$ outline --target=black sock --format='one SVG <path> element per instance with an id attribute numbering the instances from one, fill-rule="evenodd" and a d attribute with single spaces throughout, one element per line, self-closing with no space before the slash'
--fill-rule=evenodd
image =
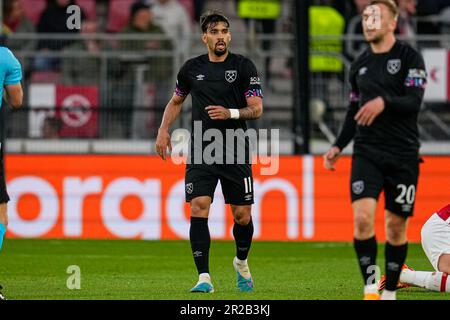
<path id="1" fill-rule="evenodd" d="M 393 246 L 386 242 L 385 250 L 386 268 L 386 290 L 393 291 L 397 290 L 397 286 L 403 266 L 406 260 L 408 244 L 407 243 L 403 245 L 397 246 Z"/>
<path id="2" fill-rule="evenodd" d="M 191 217 L 190 232 L 190 239 L 191 247 L 195 263 L 199 274 L 204 273 L 209 273 L 209 252 L 211 240 L 208 225 L 208 219 L 206 218 Z"/>
<path id="3" fill-rule="evenodd" d="M 374 274 L 375 271 L 368 268 L 376 265 L 377 249 L 377 242 L 375 236 L 371 238 L 366 240 L 360 240 L 354 239 L 354 246 L 358 259 L 360 267 L 364 280 L 364 284 L 367 285 L 376 284 L 374 283 L 369 283 L 371 278 Z"/>
<path id="4" fill-rule="evenodd" d="M 252 219 L 246 226 L 240 225 L 235 222 L 233 228 L 233 235 L 235 239 L 236 247 L 236 255 L 239 260 L 243 260 L 247 259 L 249 251 L 251 246 L 254 229 Z"/>

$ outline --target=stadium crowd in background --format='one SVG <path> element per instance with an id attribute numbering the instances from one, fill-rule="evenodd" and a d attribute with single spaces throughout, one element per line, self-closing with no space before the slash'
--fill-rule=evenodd
<path id="1" fill-rule="evenodd" d="M 3 14 L 4 18 L 3 25 L 3 33 L 7 35 L 14 33 L 30 33 L 35 32 L 35 27 L 32 21 L 25 15 L 21 2 L 18 0 L 3 1 Z M 26 49 L 30 50 L 34 49 L 36 45 L 35 41 L 29 40 L 31 41 L 12 40 L 8 42 L 8 47 L 12 50 L 21 50 Z"/>
<path id="2" fill-rule="evenodd" d="M 23 5 L 28 4 L 30 0 L 5 0 L 3 8 L 4 22 L 4 33 L 9 34 L 13 32 L 56 32 L 60 33 L 71 32 L 77 32 L 77 30 L 68 30 L 65 23 L 60 23 L 67 18 L 65 11 L 68 6 L 78 2 L 74 0 L 47 0 L 47 8 L 39 15 L 39 19 L 36 24 L 32 23 L 32 17 L 27 17 L 28 11 L 24 15 Z M 154 22 L 166 32 L 173 39 L 184 39 L 192 32 L 196 32 L 193 24 L 198 18 L 199 12 L 212 0 L 123 0 L 125 8 L 130 7 L 135 2 L 141 2 L 146 4 L 153 5 Z M 430 28 L 430 22 L 420 21 L 423 16 L 439 16 L 446 8 L 450 7 L 450 0 L 398 0 L 400 11 L 398 34 L 412 37 L 416 34 L 432 33 L 429 31 L 440 31 L 445 23 L 441 21 L 434 22 Z M 348 34 L 361 34 L 361 27 L 356 23 L 367 0 L 342 1 L 332 0 L 312 0 L 312 5 L 327 6 L 333 7 L 347 21 L 346 28 Z M 113 19 L 114 15 L 109 16 L 109 10 L 114 0 L 101 0 L 96 2 L 99 24 L 98 32 L 108 32 L 107 23 L 101 22 L 109 19 Z M 38 47 L 42 49 L 58 50 L 66 46 L 66 42 L 56 42 L 40 41 Z M 274 21 L 270 20 L 261 20 L 262 33 L 273 33 L 275 29 Z M 228 15 L 233 19 L 239 19 L 235 12 Z M 17 48 L 14 44 L 14 40 L 7 44 L 12 48 Z M 180 47 L 185 48 L 187 43 L 183 40 Z M 19 48 L 26 46 L 21 42 Z M 284 4 L 289 1 L 280 1 Z M 102 11 L 104 16 L 99 16 Z M 236 4 L 240 1 L 236 0 Z"/>
<path id="3" fill-rule="evenodd" d="M 134 59 L 121 61 L 121 69 L 123 70 L 122 87 L 116 92 L 120 94 L 116 97 L 122 100 L 121 104 L 125 106 L 129 106 L 134 97 L 136 82 L 136 67 L 144 63 L 147 68 L 143 73 L 143 81 L 154 89 L 154 104 L 162 106 L 165 102 L 170 93 L 171 67 L 171 59 L 163 57 L 144 57 L 137 61 Z M 156 15 L 154 6 L 143 2 L 137 2 L 132 5 L 130 12 L 130 24 L 124 29 L 123 34 L 141 34 L 166 35 L 164 29 L 156 24 Z M 149 138 L 155 135 L 157 125 L 151 113 L 143 111 L 136 111 L 131 114 L 133 119 L 124 118 L 125 123 L 123 127 L 133 130 L 125 134 L 131 136 L 136 139 L 140 139 Z M 171 42 L 163 40 L 132 41 L 124 40 L 121 47 L 128 48 L 132 48 L 141 52 L 148 50 L 167 50 L 171 48 Z M 164 13 L 165 9 L 160 8 L 161 19 L 165 20 L 171 13 Z M 134 101 L 139 105 L 149 105 L 141 101 Z M 169 30 L 174 26 L 166 26 Z"/>
<path id="4" fill-rule="evenodd" d="M 199 35 L 198 20 L 201 11 L 217 7 L 229 16 L 235 27 L 234 33 L 251 36 L 252 32 L 273 35 L 283 33 L 293 34 L 292 0 L 280 0 L 281 13 L 277 18 L 256 20 L 250 24 L 248 19 L 241 18 L 238 11 L 239 1 L 197 0 L 3 0 L 3 14 L 4 18 L 3 33 L 10 37 L 5 44 L 15 51 L 23 65 L 25 90 L 33 83 L 59 83 L 67 85 L 97 85 L 102 91 L 100 105 L 117 110 L 120 125 L 106 125 L 99 133 L 99 137 L 124 138 L 141 138 L 154 137 L 155 127 L 151 123 L 159 122 L 163 101 L 168 98 L 176 60 L 181 61 L 198 51 L 194 39 Z M 328 110 L 346 105 L 337 93 L 345 91 L 345 63 L 332 55 L 343 55 L 350 64 L 366 46 L 364 41 L 351 38 L 346 40 L 312 41 L 312 47 L 330 53 L 328 57 L 313 54 L 312 72 L 315 79 L 312 89 L 312 96 L 323 100 Z M 311 17 L 321 16 L 328 14 L 326 18 L 311 20 L 312 35 L 362 36 L 360 12 L 369 0 L 342 1 L 338 0 L 311 0 Z M 398 0 L 400 15 L 398 35 L 409 37 L 413 43 L 416 35 L 440 33 L 444 34 L 450 24 L 445 22 L 446 12 L 450 12 L 450 0 Z M 107 41 L 29 39 L 25 40 L 13 38 L 15 33 L 78 33 L 80 30 L 69 30 L 66 25 L 67 7 L 73 4 L 80 4 L 82 11 L 82 35 L 96 33 L 105 34 L 160 34 L 168 36 L 171 41 L 122 41 L 120 45 Z M 272 91 L 278 90 L 282 93 L 287 90 L 282 80 L 290 80 L 293 74 L 292 58 L 278 57 L 273 53 L 279 49 L 278 40 L 262 40 L 256 46 L 263 52 L 261 73 L 267 87 Z M 146 123 L 144 131 L 132 132 L 132 108 L 145 103 L 144 107 L 154 107 L 159 110 L 153 117 L 157 120 Z M 101 74 L 100 54 L 111 50 L 125 51 L 154 56 L 146 62 L 112 58 L 107 62 L 108 72 Z M 144 64 L 148 71 L 143 78 L 146 83 L 136 92 L 137 70 Z M 130 12 L 134 6 L 146 6 L 135 20 Z M 173 56 L 159 56 L 161 50 L 173 50 Z M 54 56 L 61 52 L 68 52 L 72 56 L 64 58 Z M 24 58 L 20 52 L 32 50 L 36 52 Z M 233 50 L 240 46 L 237 35 L 233 42 Z M 107 122 L 115 117 L 103 112 L 100 117 L 108 117 Z M 107 75 L 107 83 L 100 84 L 101 78 Z M 75 58 L 77 52 L 88 54 Z M 246 48 L 251 54 L 256 48 Z M 147 26 L 137 27 L 139 23 Z M 249 40 L 245 45 L 253 43 Z"/>
<path id="5" fill-rule="evenodd" d="M 40 17 L 37 27 L 37 33 L 78 33 L 79 29 L 69 29 L 67 26 L 67 8 L 71 5 L 75 4 L 74 0 L 49 0 L 46 8 Z M 51 57 L 43 56 L 37 56 L 34 62 L 34 70 L 50 70 L 59 69 L 60 65 L 60 59 Z M 56 41 L 48 40 L 40 40 L 37 46 L 39 51 L 59 51 L 72 44 L 74 40 L 60 40 Z"/>
<path id="6" fill-rule="evenodd" d="M 94 55 L 106 49 L 102 47 L 106 43 L 93 39 L 86 38 L 81 41 L 77 41 L 63 49 L 67 52 L 86 52 L 92 54 L 94 57 L 83 58 L 83 63 L 78 63 L 80 59 L 74 58 L 64 58 L 62 64 L 62 83 L 70 85 L 90 85 L 99 83 L 100 79 L 100 65 Z M 94 34 L 98 31 L 97 22 L 92 20 L 84 20 L 81 26 L 81 36 Z"/>
<path id="7" fill-rule="evenodd" d="M 176 0 L 156 0 L 151 8 L 154 15 L 154 21 L 156 25 L 160 26 L 163 30 L 172 40 L 175 45 L 179 46 L 179 50 L 186 52 L 190 43 L 189 39 L 193 31 L 192 28 L 192 22 L 185 8 Z"/>

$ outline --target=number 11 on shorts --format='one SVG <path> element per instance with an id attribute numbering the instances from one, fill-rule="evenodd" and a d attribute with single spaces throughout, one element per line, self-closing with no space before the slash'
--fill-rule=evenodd
<path id="1" fill-rule="evenodd" d="M 245 191 L 246 195 L 247 193 L 251 193 L 252 192 L 252 188 L 251 177 L 246 177 L 248 178 L 244 178 Z"/>

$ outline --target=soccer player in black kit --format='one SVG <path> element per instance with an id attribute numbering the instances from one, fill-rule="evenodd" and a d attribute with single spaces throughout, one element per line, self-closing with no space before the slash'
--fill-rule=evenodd
<path id="1" fill-rule="evenodd" d="M 192 94 L 192 126 L 190 155 L 185 174 L 185 191 L 186 201 L 190 203 L 191 218 L 190 222 L 190 240 L 192 252 L 199 276 L 197 284 L 190 291 L 207 293 L 214 291 L 209 272 L 209 250 L 211 241 L 208 225 L 209 210 L 214 197 L 214 192 L 218 182 L 220 181 L 225 202 L 231 205 L 234 220 L 233 233 L 236 244 L 236 256 L 232 262 L 237 274 L 237 287 L 241 292 L 253 292 L 253 280 L 248 266 L 247 259 L 253 236 L 253 226 L 250 207 L 253 203 L 253 184 L 251 161 L 240 162 L 236 161 L 241 155 L 236 153 L 236 148 L 230 148 L 228 140 L 222 145 L 223 155 L 214 154 L 222 159 L 211 164 L 202 157 L 208 142 L 202 140 L 203 134 L 208 130 L 222 133 L 225 142 L 226 132 L 232 130 L 238 140 L 245 144 L 245 153 L 249 153 L 249 142 L 244 133 L 247 128 L 245 121 L 259 118 L 262 114 L 262 92 L 259 76 L 253 63 L 243 56 L 231 53 L 228 48 L 231 40 L 230 25 L 228 19 L 220 13 L 213 11 L 203 15 L 200 21 L 202 40 L 207 47 L 208 53 L 189 60 L 182 66 L 178 74 L 174 95 L 166 107 L 156 142 L 156 151 L 165 160 L 167 156 L 167 149 L 171 150 L 169 129 L 178 116 L 186 96 Z M 201 124 L 201 132 L 197 133 L 194 127 Z"/>
<path id="2" fill-rule="evenodd" d="M 358 57 L 351 67 L 350 78 L 352 89 L 350 106 L 340 134 L 332 147 L 324 156 L 324 164 L 327 169 L 333 170 L 342 150 L 354 139 L 351 175 L 351 197 L 354 214 L 354 245 L 364 280 L 364 300 L 395 300 L 398 281 L 407 255 L 407 221 L 413 214 L 419 171 L 419 137 L 417 121 L 423 98 L 426 81 L 426 71 L 422 56 L 407 44 L 397 41 L 394 34 L 397 24 L 398 8 L 392 0 L 373 0 L 363 14 L 363 26 L 365 38 L 371 46 Z M 380 193 L 384 189 L 385 196 L 385 217 L 387 242 L 385 248 L 386 286 L 380 298 L 374 277 L 377 252 L 377 244 L 374 227 L 376 207 Z"/>

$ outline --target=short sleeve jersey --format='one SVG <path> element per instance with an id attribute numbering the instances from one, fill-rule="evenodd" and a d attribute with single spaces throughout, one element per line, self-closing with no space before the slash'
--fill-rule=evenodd
<path id="1" fill-rule="evenodd" d="M 4 133 L 5 129 L 4 126 L 5 118 L 4 120 L 5 113 L 2 109 L 4 89 L 4 86 L 19 84 L 22 79 L 22 71 L 21 66 L 18 60 L 8 48 L 4 47 L 0 47 L 0 81 L 2 85 L 0 87 L 0 142 L 3 142 L 4 138 Z"/>
<path id="2" fill-rule="evenodd" d="M 225 138 L 227 129 L 238 129 L 247 130 L 246 121 L 233 119 L 223 120 L 211 120 L 205 108 L 211 105 L 215 105 L 222 106 L 229 109 L 238 109 L 247 107 L 247 103 L 246 99 L 250 97 L 263 97 L 260 79 L 256 68 L 252 61 L 241 55 L 229 53 L 226 59 L 222 62 L 211 62 L 207 54 L 188 60 L 182 67 L 178 73 L 175 94 L 184 97 L 190 94 L 192 98 L 191 155 L 194 150 L 195 140 L 199 137 L 194 135 L 195 130 L 194 125 L 198 126 L 201 125 L 202 134 L 209 129 L 216 129 L 220 130 Z M 202 150 L 206 147 L 207 143 L 203 141 L 202 146 Z M 247 140 L 246 145 L 246 153 L 249 146 Z"/>
<path id="3" fill-rule="evenodd" d="M 0 47 L 0 83 L 3 83 L 0 87 L 0 97 L 3 98 L 3 94 L 4 86 L 11 85 L 19 84 L 22 79 L 22 71 L 21 66 L 18 60 L 8 48 L 4 47 Z M 0 102 L 0 108 L 2 103 Z"/>

